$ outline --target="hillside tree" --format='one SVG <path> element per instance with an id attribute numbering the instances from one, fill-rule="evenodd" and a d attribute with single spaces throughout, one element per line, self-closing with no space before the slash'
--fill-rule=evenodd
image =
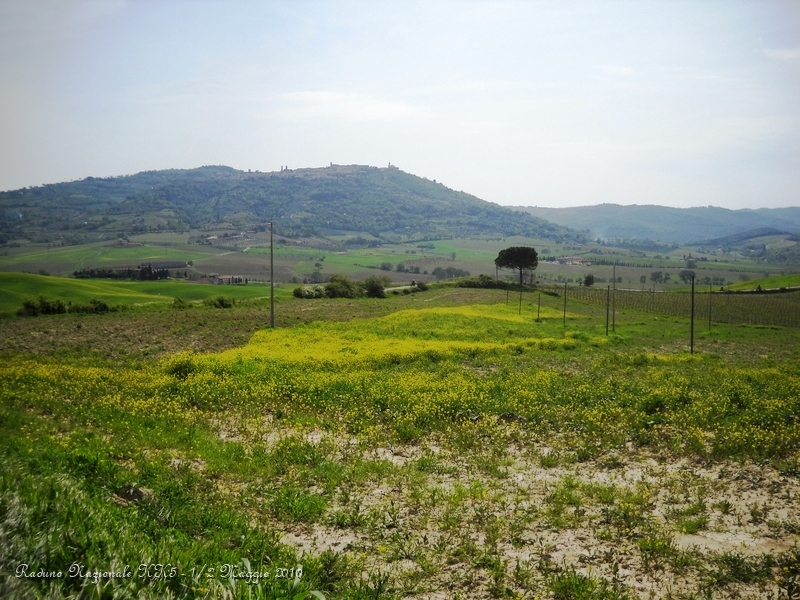
<path id="1" fill-rule="evenodd" d="M 374 276 L 370 276 L 361 283 L 367 297 L 374 298 L 386 298 L 385 288 L 391 281 L 388 277 L 384 276 L 382 277 Z M 387 283 L 386 279 L 390 281 Z"/>
<path id="2" fill-rule="evenodd" d="M 331 275 L 329 282 L 325 286 L 325 293 L 328 298 L 354 298 L 359 297 L 362 293 L 362 287 L 345 275 L 339 274 Z"/>
<path id="3" fill-rule="evenodd" d="M 519 274 L 519 284 L 521 288 L 523 284 L 523 273 L 526 269 L 532 271 L 536 269 L 538 265 L 538 255 L 536 251 L 533 247 L 522 246 L 518 247 L 511 247 L 501 250 L 495 260 L 495 265 L 499 268 L 509 268 L 518 270 Z"/>

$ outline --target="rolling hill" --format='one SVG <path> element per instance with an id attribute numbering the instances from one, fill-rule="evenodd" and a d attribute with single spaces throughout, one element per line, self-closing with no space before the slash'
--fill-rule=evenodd
<path id="1" fill-rule="evenodd" d="M 527 207 L 515 207 L 542 219 L 564 226 L 587 231 L 593 238 L 633 238 L 654 240 L 665 244 L 684 243 L 721 238 L 760 228 L 771 228 L 795 233 L 800 231 L 800 207 L 768 209 L 751 209 L 733 210 L 715 207 L 675 208 L 651 205 L 631 205 L 601 204 L 594 206 L 559 208 Z"/>
<path id="2" fill-rule="evenodd" d="M 386 241 L 456 237 L 479 234 L 519 235 L 563 241 L 583 241 L 584 233 L 453 190 L 437 182 L 411 175 L 391 166 L 387 168 L 331 165 L 325 168 L 289 170 L 268 173 L 239 171 L 225 166 L 211 166 L 188 170 L 153 171 L 113 178 L 93 178 L 0 193 L 0 242 L 7 243 L 16 239 L 74 244 L 116 238 L 133 233 L 228 227 L 244 230 L 261 229 L 274 220 L 276 232 L 289 237 L 332 235 L 338 233 L 362 233 Z"/>

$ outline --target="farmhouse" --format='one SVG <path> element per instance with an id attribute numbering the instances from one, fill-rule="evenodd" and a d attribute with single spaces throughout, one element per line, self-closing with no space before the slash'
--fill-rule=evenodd
<path id="1" fill-rule="evenodd" d="M 221 275 L 217 273 L 213 273 L 209 275 L 209 277 L 213 284 L 217 285 L 230 284 L 241 284 L 245 283 L 244 277 L 237 275 Z"/>
<path id="2" fill-rule="evenodd" d="M 564 265 L 590 265 L 592 261 L 579 256 L 573 256 L 569 257 L 560 257 L 556 259 L 556 263 Z"/>

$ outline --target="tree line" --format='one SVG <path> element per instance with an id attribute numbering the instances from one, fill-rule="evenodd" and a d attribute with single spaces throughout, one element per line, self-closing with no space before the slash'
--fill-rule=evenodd
<path id="1" fill-rule="evenodd" d="M 153 268 L 150 264 L 136 268 L 114 269 L 100 269 L 92 268 L 73 271 L 73 277 L 78 278 L 88 278 L 130 280 L 150 281 L 157 280 L 161 280 L 170 278 L 170 273 L 168 269 L 162 268 Z M 188 277 L 188 272 L 184 271 L 184 277 Z"/>
<path id="2" fill-rule="evenodd" d="M 101 314 L 109 312 L 115 312 L 126 310 L 128 306 L 120 304 L 111 306 L 102 299 L 90 299 L 87 303 L 81 304 L 78 303 L 74 304 L 70 301 L 65 303 L 59 299 L 49 299 L 42 295 L 40 295 L 37 300 L 24 300 L 22 306 L 17 312 L 17 316 L 32 317 L 42 315 L 65 314 L 69 313 L 90 314 Z"/>

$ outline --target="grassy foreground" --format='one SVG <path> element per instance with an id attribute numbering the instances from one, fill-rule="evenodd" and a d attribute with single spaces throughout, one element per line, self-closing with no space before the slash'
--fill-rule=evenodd
<path id="1" fill-rule="evenodd" d="M 64 331 L 58 348 L 35 335 L 28 344 L 4 345 L 0 374 L 0 592 L 3 597 L 75 597 L 302 598 L 313 589 L 329 598 L 618 598 L 791 597 L 798 592 L 800 365 L 796 329 L 722 325 L 698 336 L 698 354 L 686 353 L 686 319 L 619 313 L 615 332 L 605 337 L 602 309 L 570 300 L 567 327 L 561 325 L 560 299 L 544 298 L 540 323 L 527 297 L 522 317 L 494 291 L 438 292 L 378 301 L 284 301 L 281 322 L 295 327 L 256 331 L 247 343 L 230 343 L 264 322 L 263 310 L 245 307 L 230 310 L 198 309 L 146 314 L 160 326 L 175 318 L 214 323 L 223 314 L 230 339 L 212 338 L 192 351 L 175 343 L 148 355 L 121 348 L 110 361 L 110 345 L 125 345 L 125 331 L 113 329 L 136 315 L 60 316 L 2 324 L 12 341 L 23 327 Z M 88 352 L 65 333 L 105 330 L 106 352 Z M 309 316 L 375 314 L 372 318 L 335 322 Z"/>

